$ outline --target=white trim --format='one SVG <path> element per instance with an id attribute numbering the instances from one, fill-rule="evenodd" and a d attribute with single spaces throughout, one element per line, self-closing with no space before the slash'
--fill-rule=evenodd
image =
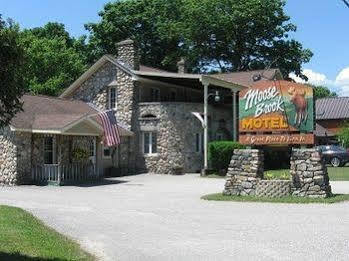
<path id="1" fill-rule="evenodd" d="M 88 115 L 85 115 L 81 117 L 77 120 L 71 123 L 70 123 L 62 128 L 61 131 L 62 132 L 64 132 L 80 123 L 84 121 L 87 116 Z"/>
<path id="2" fill-rule="evenodd" d="M 229 82 L 206 75 L 201 75 L 200 80 L 200 81 L 204 86 L 207 85 L 213 85 L 237 91 L 243 90 L 244 89 L 248 87 Z"/>

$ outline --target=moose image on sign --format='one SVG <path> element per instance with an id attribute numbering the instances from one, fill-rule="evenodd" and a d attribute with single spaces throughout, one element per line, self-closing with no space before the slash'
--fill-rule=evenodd
<path id="1" fill-rule="evenodd" d="M 241 91 L 239 97 L 239 122 L 240 142 L 244 144 L 254 144 L 258 145 L 269 144 L 314 144 L 313 130 L 314 126 L 313 95 L 313 89 L 305 85 L 287 81 L 262 81 L 257 83 L 249 89 Z M 258 134 L 253 138 L 253 133 Z"/>

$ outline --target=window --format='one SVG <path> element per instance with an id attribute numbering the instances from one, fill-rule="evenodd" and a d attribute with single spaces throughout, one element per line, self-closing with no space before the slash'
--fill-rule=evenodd
<path id="1" fill-rule="evenodd" d="M 155 88 L 151 88 L 151 100 L 152 102 L 156 102 L 160 101 L 160 90 Z"/>
<path id="2" fill-rule="evenodd" d="M 116 109 L 117 107 L 117 102 L 116 91 L 116 87 L 113 87 L 109 88 L 109 109 Z"/>
<path id="3" fill-rule="evenodd" d="M 54 164 L 55 162 L 55 142 L 53 137 L 45 137 L 44 140 L 44 164 Z"/>
<path id="4" fill-rule="evenodd" d="M 157 133 L 155 132 L 143 132 L 143 153 L 146 154 L 156 154 L 157 152 Z"/>
<path id="5" fill-rule="evenodd" d="M 222 134 L 224 133 L 216 133 L 216 140 L 220 141 L 223 140 L 224 135 Z"/>
<path id="6" fill-rule="evenodd" d="M 196 139 L 196 152 L 203 152 L 204 150 L 204 137 L 203 133 L 196 133 L 195 137 Z"/>
<path id="7" fill-rule="evenodd" d="M 93 139 L 89 141 L 89 156 L 91 157 L 95 156 L 95 140 Z"/>
<path id="8" fill-rule="evenodd" d="M 176 90 L 171 90 L 170 95 L 170 101 L 172 101 L 172 102 L 176 101 L 176 98 L 177 94 Z"/>
<path id="9" fill-rule="evenodd" d="M 111 151 L 110 147 L 104 146 L 103 144 L 103 158 L 111 158 Z"/>

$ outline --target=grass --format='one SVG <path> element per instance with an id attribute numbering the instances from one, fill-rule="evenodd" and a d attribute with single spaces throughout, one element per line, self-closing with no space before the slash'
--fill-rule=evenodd
<path id="1" fill-rule="evenodd" d="M 349 167 L 347 166 L 345 167 L 338 167 L 336 168 L 332 167 L 328 167 L 328 172 L 330 180 L 331 181 L 349 181 Z M 289 169 L 280 169 L 278 170 L 271 170 L 265 171 L 264 175 L 265 179 L 276 179 L 289 180 L 290 176 Z M 211 174 L 204 177 L 211 178 L 224 178 L 226 177 L 221 175 L 215 174 Z"/>
<path id="2" fill-rule="evenodd" d="M 0 206 L 0 260 L 54 260 L 58 261 L 69 260 L 96 260 L 93 256 L 82 250 L 78 244 L 50 228 L 46 226 L 39 220 L 29 213 L 21 209 L 7 206 Z"/>
<path id="3" fill-rule="evenodd" d="M 280 203 L 303 204 L 317 203 L 322 204 L 331 204 L 345 201 L 349 201 L 349 194 L 334 194 L 333 196 L 326 198 L 312 198 L 294 197 L 288 196 L 290 197 L 274 198 L 268 198 L 249 196 L 226 196 L 221 193 L 212 194 L 206 195 L 201 197 L 201 199 L 212 201 L 224 201 L 247 202 L 257 202 Z"/>

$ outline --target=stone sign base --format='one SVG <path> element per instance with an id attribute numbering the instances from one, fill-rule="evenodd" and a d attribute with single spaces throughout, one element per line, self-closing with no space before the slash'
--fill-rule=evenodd
<path id="1" fill-rule="evenodd" d="M 256 187 L 258 182 L 263 178 L 264 166 L 264 156 L 263 151 L 255 149 L 235 149 L 228 169 L 227 176 L 227 180 L 225 185 L 225 189 L 223 193 L 226 195 L 255 195 Z"/>
<path id="2" fill-rule="evenodd" d="M 313 149 L 293 149 L 291 159 L 291 180 L 263 180 L 264 166 L 264 156 L 262 150 L 254 149 L 236 149 L 232 158 L 227 173 L 227 177 L 223 194 L 226 195 L 252 195 L 260 197 L 282 197 L 292 195 L 302 197 L 327 197 L 331 195 L 331 188 L 329 184 L 329 178 L 327 172 L 327 168 L 321 157 L 321 153 Z"/>
<path id="3" fill-rule="evenodd" d="M 292 195 L 296 196 L 307 197 L 327 197 L 331 195 L 331 187 L 329 183 L 329 178 L 326 165 L 322 159 L 321 153 L 313 149 L 293 149 L 291 157 L 291 167 L 290 174 L 291 172 L 293 186 L 292 187 Z"/>

